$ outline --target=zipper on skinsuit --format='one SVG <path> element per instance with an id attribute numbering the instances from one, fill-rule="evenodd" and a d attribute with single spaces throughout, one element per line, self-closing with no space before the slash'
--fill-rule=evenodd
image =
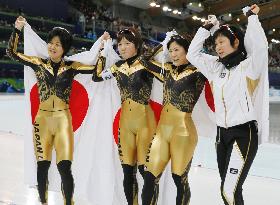
<path id="1" fill-rule="evenodd" d="M 224 119 L 225 117 L 224 123 L 225 121 L 225 127 L 228 128 L 227 123 L 227 109 L 224 97 L 224 87 L 227 82 L 226 82 L 225 82 L 222 88 L 222 101 L 224 106 L 225 114 Z M 230 76 L 230 70 L 229 72 L 227 81 L 229 80 Z"/>

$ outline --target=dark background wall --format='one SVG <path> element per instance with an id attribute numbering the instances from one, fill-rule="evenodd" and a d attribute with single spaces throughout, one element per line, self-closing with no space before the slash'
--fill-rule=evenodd
<path id="1" fill-rule="evenodd" d="M 67 0 L 0 0 L 0 5 L 5 6 L 5 5 L 12 9 L 16 10 L 21 9 L 25 12 L 35 16 L 47 16 L 52 18 L 67 19 L 67 13 L 68 4 Z"/>

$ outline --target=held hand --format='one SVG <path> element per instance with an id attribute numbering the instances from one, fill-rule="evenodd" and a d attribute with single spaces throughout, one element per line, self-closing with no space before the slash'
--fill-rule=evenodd
<path id="1" fill-rule="evenodd" d="M 23 27 L 24 27 L 26 23 L 26 19 L 24 17 L 20 16 L 19 16 L 16 21 L 15 24 L 15 28 L 16 28 L 21 31 Z"/>
<path id="2" fill-rule="evenodd" d="M 177 30 L 173 30 L 168 32 L 167 31 L 165 39 L 160 44 L 162 45 L 163 51 L 163 55 L 167 58 L 169 54 L 167 46 L 168 42 L 170 41 L 172 36 L 177 35 L 179 34 L 175 31 Z"/>
<path id="3" fill-rule="evenodd" d="M 104 47 L 104 42 L 109 39 L 111 39 L 110 34 L 109 33 L 105 31 L 101 37 L 101 47 L 99 48 L 103 49 Z"/>
<path id="4" fill-rule="evenodd" d="M 166 33 L 166 37 L 170 39 L 172 36 L 177 35 L 178 35 L 178 34 L 174 28 L 173 30 Z"/>
<path id="5" fill-rule="evenodd" d="M 253 13 L 257 15 L 259 13 L 260 9 L 258 5 L 255 4 L 250 7 L 250 8 Z"/>
<path id="6" fill-rule="evenodd" d="M 242 10 L 245 16 L 249 16 L 253 14 L 258 15 L 258 14 L 260 10 L 259 6 L 255 4 L 249 7 L 249 6 L 244 7 Z"/>
<path id="7" fill-rule="evenodd" d="M 103 48 L 100 53 L 101 55 L 102 56 L 106 58 L 108 57 L 109 51 L 111 47 L 112 49 L 112 41 L 110 37 L 108 40 L 104 41 L 103 40 L 104 44 Z"/>
<path id="8" fill-rule="evenodd" d="M 172 36 L 177 35 L 179 34 L 174 30 L 173 30 L 171 31 L 170 31 L 166 33 L 166 37 L 165 37 L 164 41 L 163 41 L 160 43 L 164 46 L 163 47 L 167 46 L 167 45 L 170 40 Z"/>
<path id="9" fill-rule="evenodd" d="M 215 32 L 215 31 L 219 29 L 219 22 L 216 17 L 215 15 L 208 15 L 208 19 L 204 22 L 203 27 L 209 31 L 210 31 L 210 32 L 212 36 Z"/>
<path id="10" fill-rule="evenodd" d="M 217 31 L 219 28 L 220 24 L 216 16 L 214 15 L 208 15 L 208 20 L 207 20 L 212 27 L 211 27 L 209 31 L 210 31 L 211 35 L 213 36 L 216 30 Z"/>
<path id="11" fill-rule="evenodd" d="M 111 38 L 109 33 L 105 31 L 102 36 L 101 38 L 104 42 L 105 41 Z"/>
<path id="12" fill-rule="evenodd" d="M 210 22 L 207 18 L 207 21 L 206 19 L 202 25 L 203 27 L 208 28 L 212 28 L 214 26 L 211 22 L 211 20 Z"/>
<path id="13" fill-rule="evenodd" d="M 207 19 L 208 23 L 210 23 L 214 25 L 214 26 L 218 25 L 219 27 L 219 22 L 216 16 L 214 15 L 208 15 L 208 21 Z"/>

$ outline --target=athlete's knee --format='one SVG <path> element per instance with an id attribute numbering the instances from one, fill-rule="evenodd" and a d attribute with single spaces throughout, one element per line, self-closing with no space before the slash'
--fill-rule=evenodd
<path id="1" fill-rule="evenodd" d="M 134 170 L 134 166 L 126 164 L 122 164 L 122 168 L 125 176 L 133 176 Z"/>
<path id="2" fill-rule="evenodd" d="M 123 180 L 125 187 L 126 185 L 128 186 L 133 184 L 136 179 L 137 166 L 136 168 L 136 166 L 132 166 L 127 164 L 122 164 L 123 171 L 124 175 L 124 182 Z"/>
<path id="3" fill-rule="evenodd" d="M 182 177 L 176 174 L 172 174 L 172 177 L 175 184 L 178 190 L 179 189 L 183 189 L 183 184 Z"/>
<path id="4" fill-rule="evenodd" d="M 39 174 L 42 173 L 47 173 L 49 169 L 51 162 L 46 160 L 42 160 L 44 161 L 38 161 L 37 164 L 37 170 Z"/>
<path id="5" fill-rule="evenodd" d="M 51 162 L 49 161 L 43 160 L 45 161 L 38 161 L 37 164 L 37 178 L 38 184 L 45 183 L 46 183 L 48 176 L 48 172 Z"/>
<path id="6" fill-rule="evenodd" d="M 62 178 L 62 179 L 71 177 L 72 179 L 72 172 L 71 168 L 72 162 L 69 160 L 63 160 L 61 161 L 57 164 L 58 170 Z"/>
<path id="7" fill-rule="evenodd" d="M 148 188 L 154 185 L 155 183 L 156 185 L 156 176 L 154 176 L 151 172 L 147 171 L 145 171 L 144 176 L 144 186 L 146 186 Z"/>

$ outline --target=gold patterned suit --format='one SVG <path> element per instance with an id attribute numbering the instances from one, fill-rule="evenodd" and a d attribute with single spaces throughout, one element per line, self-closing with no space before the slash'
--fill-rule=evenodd
<path id="1" fill-rule="evenodd" d="M 43 160 L 51 160 L 51 151 L 54 144 L 57 154 L 57 162 L 64 160 L 72 160 L 73 156 L 73 135 L 71 114 L 69 110 L 69 99 L 73 80 L 76 74 L 83 73 L 91 74 L 95 66 L 84 65 L 78 62 L 66 61 L 63 60 L 59 63 L 55 63 L 48 59 L 43 59 L 38 57 L 28 56 L 21 53 L 17 52 L 17 46 L 21 33 L 19 30 L 15 29 L 10 39 L 7 50 L 7 54 L 13 59 L 23 64 L 31 67 L 34 71 L 37 79 L 40 101 L 39 110 L 36 116 L 34 126 L 34 142 L 36 155 L 38 161 Z"/>
<path id="2" fill-rule="evenodd" d="M 128 204 L 138 204 L 137 199 L 137 183 L 135 176 L 137 169 L 135 168 L 138 164 L 141 175 L 144 171 L 144 165 L 148 148 L 152 138 L 155 129 L 156 123 L 154 114 L 149 104 L 153 80 L 154 75 L 145 68 L 139 56 L 135 56 L 126 60 L 121 60 L 111 67 L 109 71 L 103 70 L 106 58 L 100 57 L 97 63 L 97 68 L 93 74 L 93 80 L 97 82 L 115 77 L 119 88 L 122 102 L 121 107 L 121 112 L 119 128 L 119 140 L 118 142 L 119 154 L 124 173 L 124 187 Z M 102 77 L 102 72 L 111 72 L 111 77 Z M 132 176 L 134 181 L 132 184 Z M 131 194 L 131 190 L 133 190 L 133 194 Z"/>
<path id="3" fill-rule="evenodd" d="M 160 65 L 154 62 L 146 62 L 146 67 L 150 69 L 148 70 L 164 82 L 164 92 L 163 107 L 158 125 L 148 153 L 145 166 L 146 166 L 145 181 L 142 194 L 143 205 L 157 204 L 158 190 L 158 183 L 161 175 L 170 159 L 171 161 L 172 176 L 177 187 L 177 192 L 176 205 L 184 205 L 189 203 L 190 197 L 190 192 L 187 178 L 193 155 L 197 142 L 197 132 L 191 116 L 194 107 L 203 89 L 206 79 L 196 68 L 189 64 L 183 65 L 177 67 L 168 63 L 164 65 L 164 72 L 162 72 Z"/>

